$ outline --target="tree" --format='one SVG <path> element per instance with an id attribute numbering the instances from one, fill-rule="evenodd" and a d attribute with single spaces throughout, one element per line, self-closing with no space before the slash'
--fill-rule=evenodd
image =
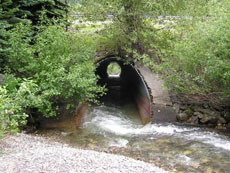
<path id="1" fill-rule="evenodd" d="M 158 29 L 154 28 L 153 25 L 159 22 L 159 16 L 166 16 L 181 15 L 186 12 L 188 12 L 186 5 L 192 6 L 196 3 L 197 6 L 201 6 L 206 0 L 202 0 L 200 1 L 196 0 L 192 3 L 187 0 L 121 0 L 84 0 L 80 6 L 79 10 L 86 18 L 86 20 L 108 20 L 108 16 L 112 16 L 113 26 L 108 26 L 109 29 L 104 33 L 107 35 L 112 35 L 115 37 L 109 39 L 115 41 L 116 52 L 122 56 L 134 57 L 137 52 L 138 55 L 142 55 L 146 54 L 152 58 L 157 62 L 160 63 L 161 61 L 160 57 L 156 53 L 158 50 L 157 46 L 153 44 L 155 41 L 155 34 Z"/>
<path id="2" fill-rule="evenodd" d="M 0 0 L 0 65 L 0 70 L 1 70 L 3 63 L 4 65 L 3 57 L 6 53 L 7 45 L 7 36 L 8 38 L 7 30 L 8 30 L 12 27 L 11 25 L 11 21 L 14 15 L 14 14 L 17 10 L 17 8 L 10 8 L 10 5 L 12 5 L 12 0 Z"/>
<path id="3" fill-rule="evenodd" d="M 209 16 L 204 18 L 200 17 L 195 20 L 187 27 L 179 26 L 178 32 L 175 38 L 171 42 L 172 47 L 168 47 L 168 52 L 165 57 L 165 61 L 163 65 L 165 76 L 167 76 L 167 81 L 170 87 L 180 91 L 191 93 L 217 93 L 220 95 L 230 95 L 230 49 L 230 35 L 228 31 L 230 30 L 230 19 L 229 21 L 230 13 L 230 2 L 226 0 L 221 1 L 209 1 L 206 8 Z"/>
<path id="4" fill-rule="evenodd" d="M 48 19 L 54 18 L 54 19 L 58 20 L 62 19 L 67 18 L 68 9 L 68 4 L 64 2 L 61 0 L 1 0 L 0 7 L 0 61 L 1 65 L 0 68 L 3 68 L 8 58 L 7 57 L 8 53 L 7 53 L 10 48 L 7 42 L 8 38 L 7 30 L 8 31 L 14 27 L 14 25 L 21 22 L 24 23 L 32 22 L 33 27 L 41 24 L 41 17 L 44 13 Z M 67 19 L 62 21 L 66 26 L 67 24 Z"/>
<path id="5" fill-rule="evenodd" d="M 13 0 L 12 8 L 13 7 L 19 7 L 19 9 L 15 14 L 15 21 L 17 22 L 23 19 L 27 19 L 31 20 L 34 25 L 38 24 L 40 20 L 41 15 L 44 13 L 44 9 L 48 18 L 62 18 L 65 16 L 67 7 L 65 3 L 60 0 Z"/>

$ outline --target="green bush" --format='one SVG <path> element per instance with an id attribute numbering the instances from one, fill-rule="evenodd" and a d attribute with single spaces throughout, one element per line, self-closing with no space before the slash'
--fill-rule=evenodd
<path id="1" fill-rule="evenodd" d="M 9 94 L 5 88 L 0 87 L 0 137 L 5 134 L 4 133 L 8 132 L 12 132 L 14 133 L 18 131 L 18 128 L 26 124 L 26 119 L 28 116 L 24 111 L 23 107 L 21 105 L 23 104 L 18 101 L 22 99 L 20 99 L 21 97 L 20 92 L 22 92 L 22 90 L 20 88 L 18 94 L 13 97 L 9 96 Z"/>
<path id="2" fill-rule="evenodd" d="M 93 64 L 93 58 L 95 51 L 95 43 L 90 37 L 79 37 L 71 33 L 65 32 L 63 28 L 57 25 L 53 25 L 48 27 L 39 27 L 35 37 L 31 37 L 33 34 L 33 28 L 29 25 L 20 24 L 9 32 L 10 37 L 9 41 L 10 47 L 6 69 L 9 74 L 16 74 L 16 79 L 10 75 L 11 79 L 5 79 L 5 84 L 10 93 L 24 95 L 21 99 L 22 106 L 25 110 L 34 109 L 39 113 L 47 117 L 56 115 L 55 112 L 59 105 L 63 104 L 74 105 L 77 103 L 89 101 L 92 102 L 96 102 L 99 95 L 103 93 L 104 88 L 97 86 L 97 77 L 94 72 L 95 68 Z M 24 82 L 29 89 L 23 90 L 18 90 L 18 88 L 24 87 Z"/>
<path id="3" fill-rule="evenodd" d="M 230 29 L 230 19 L 229 21 L 230 14 L 228 8 L 230 4 L 226 1 L 215 6 L 211 5 L 209 9 L 211 17 L 199 18 L 196 20 L 188 21 L 193 24 L 189 27 L 180 26 L 177 35 L 172 41 L 168 40 L 172 45 L 169 50 L 165 55 L 164 71 L 167 77 L 168 76 L 167 80 L 169 85 L 175 89 L 182 91 L 197 93 L 201 92 L 205 93 L 212 92 L 223 92 L 229 94 L 230 92 L 230 33 L 228 32 Z"/>

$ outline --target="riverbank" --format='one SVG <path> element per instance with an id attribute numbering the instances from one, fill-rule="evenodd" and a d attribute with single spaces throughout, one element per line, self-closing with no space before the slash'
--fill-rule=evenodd
<path id="1" fill-rule="evenodd" d="M 172 99 L 173 107 L 174 109 L 177 114 L 177 119 L 179 122 L 188 123 L 194 125 L 202 125 L 208 127 L 213 127 L 211 128 L 226 130 L 226 129 L 230 130 L 230 96 L 226 97 L 225 97 L 219 93 L 213 93 L 204 95 L 200 94 L 193 95 L 191 94 L 177 94 L 171 93 L 170 96 L 171 101 Z"/>
<path id="2" fill-rule="evenodd" d="M 155 172 L 160 173 L 165 171 L 157 167 L 152 164 L 146 163 L 142 161 L 138 161 L 127 157 L 116 155 L 104 153 L 97 152 L 88 150 L 83 150 L 71 147 L 66 144 L 54 141 L 48 138 L 34 135 L 29 135 L 21 133 L 15 136 L 9 135 L 0 140 L 0 172 L 8 172 L 15 173 L 19 172 L 28 173 L 32 173 L 44 172 L 49 173 L 54 172 L 58 173 L 71 172 L 94 172 L 92 173 L 122 172 L 126 173 L 133 172 L 144 172 L 146 173 L 151 172 L 151 173 Z"/>

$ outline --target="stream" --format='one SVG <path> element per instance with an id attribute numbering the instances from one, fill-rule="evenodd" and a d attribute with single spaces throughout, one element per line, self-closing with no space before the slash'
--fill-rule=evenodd
<path id="1" fill-rule="evenodd" d="M 87 116 L 85 116 L 79 130 L 71 130 L 67 128 L 55 129 L 41 129 L 40 134 L 48 134 L 55 133 L 61 136 L 61 140 L 73 146 L 76 146 L 81 148 L 123 155 L 148 162 L 153 163 L 158 166 L 171 172 L 197 172 L 195 173 L 203 172 L 210 173 L 214 172 L 225 173 L 230 173 L 230 140 L 229 133 L 216 131 L 212 129 L 197 127 L 190 127 L 183 125 L 179 125 L 167 123 L 156 123 L 148 124 L 145 126 L 142 125 L 138 114 L 135 105 L 130 102 L 122 105 L 110 103 L 105 105 L 93 106 Z M 68 120 L 65 125 L 68 126 Z"/>

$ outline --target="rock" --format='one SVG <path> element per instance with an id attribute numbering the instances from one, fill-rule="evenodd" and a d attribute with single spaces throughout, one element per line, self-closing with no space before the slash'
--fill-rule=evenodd
<path id="1" fill-rule="evenodd" d="M 182 121 L 183 122 L 187 121 L 190 117 L 189 115 L 183 112 L 183 113 L 176 114 L 178 115 L 176 117 L 178 121 Z"/>
<path id="2" fill-rule="evenodd" d="M 197 108 L 194 110 L 197 112 L 203 113 L 201 114 L 206 114 L 210 116 L 220 116 L 220 113 L 209 109 Z"/>
<path id="3" fill-rule="evenodd" d="M 230 122 L 230 112 L 224 112 L 223 118 L 228 122 Z"/>
<path id="4" fill-rule="evenodd" d="M 228 122 L 222 117 L 218 117 L 218 123 L 225 124 Z"/>
<path id="5" fill-rule="evenodd" d="M 157 138 L 156 143 L 165 144 L 169 144 L 170 142 L 170 140 L 168 139 L 158 139 Z"/>
<path id="6" fill-rule="evenodd" d="M 61 135 L 64 136 L 68 136 L 72 134 L 72 132 L 61 132 Z"/>
<path id="7" fill-rule="evenodd" d="M 157 145 L 152 145 L 151 148 L 151 150 L 155 151 L 159 151 L 160 150 L 159 147 L 155 146 Z"/>
<path id="8" fill-rule="evenodd" d="M 174 103 L 173 108 L 177 114 L 178 112 L 179 114 L 180 110 L 179 104 L 175 104 Z"/>
<path id="9" fill-rule="evenodd" d="M 0 73 L 0 85 L 3 85 L 3 81 L 4 75 Z"/>
<path id="10" fill-rule="evenodd" d="M 189 115 L 190 116 L 192 116 L 194 112 L 193 112 L 191 108 L 188 108 L 183 112 Z"/>
<path id="11" fill-rule="evenodd" d="M 181 105 L 179 106 L 180 110 L 181 110 L 185 111 L 187 108 L 187 106 L 185 105 Z"/>
<path id="12" fill-rule="evenodd" d="M 89 149 L 94 150 L 96 147 L 94 144 L 88 144 Z"/>
<path id="13" fill-rule="evenodd" d="M 230 121 L 226 126 L 227 129 L 230 129 Z"/>
<path id="14" fill-rule="evenodd" d="M 204 114 L 203 114 L 199 112 L 194 112 L 194 116 L 196 116 L 201 119 L 204 118 Z"/>
<path id="15" fill-rule="evenodd" d="M 212 124 L 217 124 L 218 122 L 218 117 L 216 117 L 210 116 L 210 118 L 209 123 Z"/>
<path id="16" fill-rule="evenodd" d="M 207 123 L 216 125 L 218 122 L 218 117 L 206 115 L 204 115 L 203 118 L 200 119 L 200 122 L 204 124 L 208 124 Z"/>
<path id="17" fill-rule="evenodd" d="M 196 169 L 199 168 L 200 164 L 197 162 L 192 162 L 191 165 L 193 167 Z"/>
<path id="18" fill-rule="evenodd" d="M 198 124 L 199 123 L 198 118 L 197 116 L 192 116 L 192 118 L 191 116 L 187 122 L 194 124 Z"/>
<path id="19" fill-rule="evenodd" d="M 208 123 L 211 118 L 207 116 L 206 116 L 199 121 L 204 124 Z"/>
<path id="20" fill-rule="evenodd" d="M 212 173 L 213 171 L 214 170 L 210 167 L 208 167 L 205 172 L 206 173 Z"/>
<path id="21" fill-rule="evenodd" d="M 192 153 L 192 151 L 188 150 L 184 151 L 184 154 L 187 155 L 193 154 Z"/>
<path id="22" fill-rule="evenodd" d="M 208 110 L 209 106 L 208 104 L 204 104 L 203 106 L 206 110 L 207 108 Z"/>
<path id="23" fill-rule="evenodd" d="M 207 159 L 202 159 L 201 162 L 202 164 L 206 164 L 210 161 Z"/>
<path id="24" fill-rule="evenodd" d="M 223 130 L 227 128 L 225 127 L 220 123 L 219 122 L 215 128 L 221 130 Z"/>

